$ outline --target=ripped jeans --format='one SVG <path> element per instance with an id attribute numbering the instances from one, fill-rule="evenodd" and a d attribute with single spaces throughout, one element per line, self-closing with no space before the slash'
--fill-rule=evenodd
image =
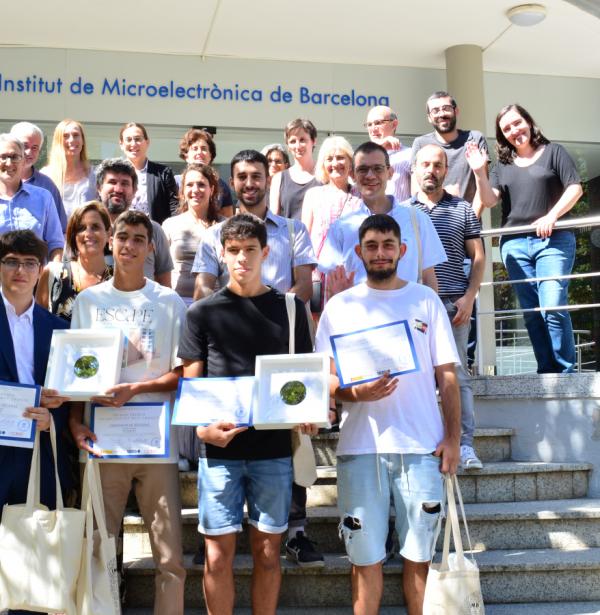
<path id="1" fill-rule="evenodd" d="M 400 556 L 415 562 L 426 562 L 432 558 L 439 529 L 439 520 L 444 494 L 443 476 L 439 470 L 440 459 L 430 454 L 361 454 L 338 456 L 337 463 L 338 487 L 338 506 L 341 521 L 339 527 L 350 561 L 357 566 L 373 565 L 384 560 L 391 500 L 395 508 L 395 525 L 400 544 Z"/>

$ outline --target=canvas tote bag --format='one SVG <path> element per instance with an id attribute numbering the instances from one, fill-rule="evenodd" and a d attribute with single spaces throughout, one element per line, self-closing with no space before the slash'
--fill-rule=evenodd
<path id="1" fill-rule="evenodd" d="M 86 513 L 85 534 L 81 567 L 77 588 L 77 615 L 121 615 L 119 588 L 119 576 L 117 570 L 115 537 L 107 535 L 104 506 L 99 468 L 97 460 L 89 459 L 86 464 L 83 483 L 82 508 Z M 94 517 L 98 529 L 94 531 Z"/>
<path id="2" fill-rule="evenodd" d="M 85 514 L 82 510 L 64 508 L 56 462 L 57 454 L 55 426 L 51 421 L 50 433 L 54 463 L 56 490 L 56 510 L 50 511 L 40 503 L 40 434 L 36 432 L 29 478 L 26 504 L 4 505 L 0 530 L 0 609 L 20 609 L 45 613 L 65 613 L 69 615 L 76 615 L 76 586 L 81 560 Z"/>
<path id="3" fill-rule="evenodd" d="M 447 498 L 447 518 L 445 524 L 445 530 L 441 564 L 430 564 L 426 585 L 423 609 L 423 615 L 484 615 L 485 611 L 481 592 L 478 566 L 473 557 L 466 558 L 464 554 L 454 493 L 455 489 L 458 497 L 469 546 L 472 551 L 460 488 L 455 475 L 446 475 L 445 479 Z M 454 554 L 449 554 L 450 540 L 451 532 L 456 550 Z"/>
<path id="4" fill-rule="evenodd" d="M 292 430 L 292 455 L 294 478 L 294 482 L 298 485 L 305 487 L 309 487 L 313 485 L 317 479 L 316 466 L 316 462 L 313 448 L 311 438 L 306 434 L 301 433 L 296 430 Z M 289 354 L 295 354 L 295 318 L 296 314 L 295 293 L 286 293 L 285 298 L 289 324 Z"/>

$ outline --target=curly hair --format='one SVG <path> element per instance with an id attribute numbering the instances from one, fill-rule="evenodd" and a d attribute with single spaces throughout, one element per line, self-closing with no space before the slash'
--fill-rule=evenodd
<path id="1" fill-rule="evenodd" d="M 220 188 L 217 174 L 213 168 L 209 165 L 199 163 L 195 163 L 187 166 L 182 175 L 181 180 L 181 184 L 179 196 L 180 204 L 177 213 L 183 213 L 188 210 L 188 205 L 185 196 L 185 184 L 186 178 L 189 172 L 194 171 L 201 173 L 208 182 L 212 189 L 212 193 L 209 199 L 207 215 L 208 221 L 213 222 L 217 221 L 219 217 L 219 202 Z"/>
<path id="2" fill-rule="evenodd" d="M 515 103 L 504 106 L 499 112 L 496 117 L 495 123 L 496 135 L 496 143 L 495 150 L 500 164 L 512 164 L 513 160 L 516 155 L 516 151 L 513 145 L 511 145 L 503 133 L 500 127 L 500 122 L 503 116 L 507 113 L 512 110 L 516 111 L 528 124 L 531 132 L 530 142 L 531 146 L 535 149 L 541 145 L 547 144 L 550 142 L 543 134 L 527 110 L 518 104 Z"/>

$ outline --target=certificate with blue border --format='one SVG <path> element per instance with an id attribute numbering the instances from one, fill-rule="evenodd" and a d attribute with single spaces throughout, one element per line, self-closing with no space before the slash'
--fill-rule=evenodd
<path id="1" fill-rule="evenodd" d="M 420 368 L 411 331 L 407 319 L 390 323 L 346 333 L 334 335 L 330 337 L 337 372 L 341 388 L 345 388 L 377 379 L 387 371 L 392 377 L 418 371 Z"/>
<path id="2" fill-rule="evenodd" d="M 204 426 L 219 421 L 227 421 L 239 426 L 247 426 L 251 424 L 252 418 L 252 404 L 254 389 L 256 385 L 254 376 L 238 377 L 180 378 L 175 403 L 172 423 L 178 425 Z"/>
<path id="3" fill-rule="evenodd" d="M 41 391 L 41 387 L 33 385 L 0 381 L 0 446 L 13 446 L 23 448 L 33 448 L 36 429 L 36 421 L 22 416 L 26 408 L 39 406 Z"/>
<path id="4" fill-rule="evenodd" d="M 170 415 L 168 402 L 134 402 L 116 408 L 92 404 L 90 416 L 90 428 L 97 437 L 97 441 L 89 444 L 104 458 L 169 458 L 169 437 Z"/>

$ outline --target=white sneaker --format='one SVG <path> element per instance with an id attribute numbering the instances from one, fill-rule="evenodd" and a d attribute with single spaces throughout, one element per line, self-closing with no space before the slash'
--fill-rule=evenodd
<path id="1" fill-rule="evenodd" d="M 461 464 L 462 468 L 466 470 L 477 469 L 482 469 L 483 465 L 479 458 L 477 456 L 472 446 L 466 445 L 461 445 L 460 450 L 460 456 Z"/>

